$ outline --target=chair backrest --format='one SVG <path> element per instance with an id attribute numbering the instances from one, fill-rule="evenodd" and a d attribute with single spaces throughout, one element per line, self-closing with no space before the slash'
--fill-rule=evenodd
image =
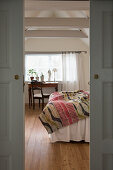
<path id="1" fill-rule="evenodd" d="M 33 81 L 31 82 L 32 86 L 32 93 L 34 97 L 34 92 L 35 90 L 39 90 L 42 96 L 43 99 L 45 96 L 43 93 L 43 83 L 41 82 L 35 81 Z M 46 96 L 47 98 L 47 95 Z"/>
<path id="2" fill-rule="evenodd" d="M 40 91 L 40 92 L 43 96 L 42 87 L 41 86 L 42 82 L 34 81 L 31 82 L 32 88 L 32 93 L 34 97 L 34 93 L 35 89 L 36 91 Z"/>

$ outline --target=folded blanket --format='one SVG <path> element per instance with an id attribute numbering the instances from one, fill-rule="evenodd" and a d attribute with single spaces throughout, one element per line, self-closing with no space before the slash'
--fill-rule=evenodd
<path id="1" fill-rule="evenodd" d="M 45 107 L 43 111 L 39 116 L 39 118 L 42 123 L 46 129 L 49 134 L 50 134 L 59 129 L 66 126 L 74 123 L 89 116 L 89 93 L 82 90 L 78 90 L 80 91 L 70 92 L 55 92 L 50 95 L 49 101 L 47 105 Z"/>

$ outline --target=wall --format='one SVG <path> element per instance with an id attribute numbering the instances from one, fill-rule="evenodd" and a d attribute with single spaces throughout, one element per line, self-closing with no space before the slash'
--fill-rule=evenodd
<path id="1" fill-rule="evenodd" d="M 88 46 L 84 45 L 86 44 L 82 42 L 80 38 L 30 38 L 30 39 L 28 38 L 25 42 L 25 51 L 43 51 L 41 52 L 46 51 L 44 52 L 51 51 L 67 51 L 82 50 L 88 50 Z"/>
<path id="2" fill-rule="evenodd" d="M 84 76 L 85 74 L 85 90 L 89 90 L 89 86 L 88 83 L 90 78 L 89 65 L 89 59 L 90 61 L 89 54 L 89 49 L 87 45 L 83 42 L 82 42 L 80 38 L 32 38 L 34 39 L 30 38 L 31 39 L 27 38 L 25 42 L 25 51 L 30 52 L 54 52 L 71 51 L 78 51 L 80 50 L 85 51 L 83 50 L 87 51 L 87 54 L 84 54 L 83 52 L 83 58 L 85 71 Z M 28 103 L 28 92 L 27 83 L 25 83 L 25 102 Z M 50 92 L 54 91 L 54 89 L 48 89 L 48 92 Z M 59 92 L 61 89 L 61 85 L 59 85 Z"/>

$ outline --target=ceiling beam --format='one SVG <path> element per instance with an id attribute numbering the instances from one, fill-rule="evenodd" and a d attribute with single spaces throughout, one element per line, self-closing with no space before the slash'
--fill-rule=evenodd
<path id="1" fill-rule="evenodd" d="M 71 30 L 53 30 L 55 31 L 51 30 L 40 30 L 42 31 L 38 30 L 27 30 L 29 31 L 25 31 L 25 37 L 38 38 L 50 38 L 55 37 L 53 38 L 59 37 L 57 38 L 64 37 L 71 37 L 76 38 L 74 37 L 81 38 L 88 38 L 88 37 L 84 32 L 76 30 L 72 31 L 73 30 L 69 31 Z"/>
<path id="2" fill-rule="evenodd" d="M 37 10 L 89 10 L 90 6 L 90 2 L 88 1 L 38 1 L 32 0 L 34 1 L 25 1 L 25 10 L 34 10 L 32 11 Z"/>
<path id="3" fill-rule="evenodd" d="M 27 17 L 29 18 L 25 18 L 25 24 L 26 28 L 28 26 L 45 27 L 50 27 L 48 28 L 55 27 L 67 27 L 82 28 L 89 28 L 89 19 L 87 18 L 39 18 L 37 17 L 33 18 Z"/>

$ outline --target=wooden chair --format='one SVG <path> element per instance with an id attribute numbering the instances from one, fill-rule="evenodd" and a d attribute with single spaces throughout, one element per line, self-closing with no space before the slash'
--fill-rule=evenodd
<path id="1" fill-rule="evenodd" d="M 41 87 L 42 83 L 42 82 L 33 81 L 32 83 L 31 81 L 32 86 L 32 90 L 33 104 L 33 109 L 35 109 L 35 100 L 38 99 L 39 101 L 39 109 L 40 107 L 40 100 L 42 100 L 42 111 L 44 107 L 44 100 L 45 98 L 49 98 L 50 94 L 44 94 L 43 92 L 43 88 Z M 40 93 L 35 93 L 38 92 Z"/>

